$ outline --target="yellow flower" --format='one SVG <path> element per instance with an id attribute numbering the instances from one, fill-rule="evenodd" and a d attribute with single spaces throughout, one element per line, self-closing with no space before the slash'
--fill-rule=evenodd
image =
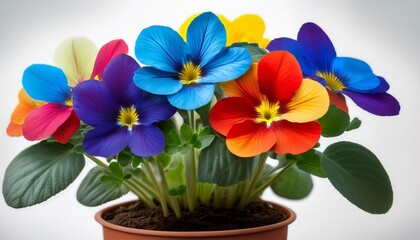
<path id="1" fill-rule="evenodd" d="M 253 14 L 244 14 L 232 21 L 229 20 L 222 15 L 218 15 L 219 18 L 224 25 L 226 29 L 227 35 L 227 40 L 226 45 L 229 46 L 233 43 L 238 42 L 258 43 L 260 47 L 264 48 L 269 44 L 269 39 L 263 37 L 265 30 L 265 25 L 263 20 L 260 16 Z M 186 34 L 188 27 L 194 18 L 200 14 L 195 14 L 188 18 L 182 25 L 179 30 L 179 34 L 186 40 Z"/>

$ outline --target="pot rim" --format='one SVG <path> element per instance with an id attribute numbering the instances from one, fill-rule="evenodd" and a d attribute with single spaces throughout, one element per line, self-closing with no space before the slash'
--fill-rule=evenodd
<path id="1" fill-rule="evenodd" d="M 104 227 L 118 231 L 123 232 L 135 234 L 139 234 L 153 236 L 160 236 L 167 237 L 165 236 L 182 237 L 199 237 L 204 235 L 209 236 L 209 232 L 213 236 L 223 236 L 240 235 L 244 235 L 252 233 L 262 232 L 267 231 L 278 228 L 286 227 L 290 224 L 295 221 L 296 215 L 294 211 L 289 208 L 284 206 L 280 204 L 269 201 L 264 201 L 283 211 L 289 216 L 286 220 L 277 223 L 259 227 L 229 230 L 207 231 L 165 231 L 153 230 L 141 229 L 125 227 L 113 224 L 107 221 L 102 218 L 105 213 L 113 210 L 121 206 L 127 206 L 139 200 L 132 200 L 107 207 L 99 211 L 95 215 L 95 220 Z"/>

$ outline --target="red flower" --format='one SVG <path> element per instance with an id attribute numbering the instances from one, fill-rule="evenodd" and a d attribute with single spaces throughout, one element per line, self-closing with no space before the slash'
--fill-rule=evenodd
<path id="1" fill-rule="evenodd" d="M 210 113 L 210 124 L 216 131 L 225 136 L 228 149 L 236 155 L 243 157 L 254 156 L 270 150 L 280 154 L 290 153 L 297 154 L 304 152 L 313 147 L 318 142 L 321 132 L 321 126 L 316 120 L 324 115 L 328 109 L 329 103 L 328 94 L 322 85 L 310 79 L 303 79 L 300 67 L 296 59 L 289 53 L 285 51 L 275 51 L 264 56 L 258 64 L 254 63 L 248 72 L 237 80 L 220 84 L 228 97 L 217 102 Z"/>

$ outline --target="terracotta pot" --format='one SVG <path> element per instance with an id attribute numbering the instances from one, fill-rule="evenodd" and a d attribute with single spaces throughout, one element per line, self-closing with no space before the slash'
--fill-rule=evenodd
<path id="1" fill-rule="evenodd" d="M 147 230 L 124 227 L 107 222 L 101 217 L 106 213 L 115 209 L 121 206 L 128 206 L 136 201 L 131 201 L 108 207 L 96 213 L 95 216 L 96 221 L 100 223 L 103 227 L 104 236 L 104 240 L 165 240 L 184 239 L 193 240 L 197 239 L 204 240 L 254 240 L 258 239 L 263 240 L 287 240 L 287 235 L 288 225 L 292 223 L 296 218 L 296 214 L 290 209 L 276 203 L 268 202 L 275 207 L 287 213 L 288 217 L 287 219 L 281 222 L 265 226 L 252 228 L 233 230 L 211 231 L 182 232 Z"/>

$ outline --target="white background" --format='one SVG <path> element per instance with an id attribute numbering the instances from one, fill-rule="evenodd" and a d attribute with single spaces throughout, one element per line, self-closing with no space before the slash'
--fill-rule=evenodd
<path id="1" fill-rule="evenodd" d="M 331 38 L 339 55 L 362 59 L 369 63 L 376 73 L 385 77 L 391 86 L 390 93 L 399 99 L 402 107 L 400 116 L 383 118 L 366 113 L 350 104 L 352 116 L 358 116 L 364 122 L 360 130 L 345 134 L 341 139 L 354 141 L 363 144 L 377 154 L 390 175 L 394 191 L 394 206 L 387 215 L 371 215 L 358 209 L 341 196 L 326 179 L 315 179 L 314 190 L 308 198 L 300 201 L 289 201 L 276 197 L 268 190 L 263 198 L 285 204 L 296 211 L 298 218 L 290 227 L 289 240 L 375 239 L 388 240 L 397 239 L 412 240 L 420 238 L 420 182 L 418 178 L 420 167 L 418 144 L 419 129 L 420 53 L 420 5 L 416 0 L 384 1 L 349 0 L 345 1 L 251 1 L 247 0 L 235 1 L 178 1 L 174 0 L 132 1 L 112 1 L 108 0 L 94 1 L 0 0 L 0 68 L 1 78 L 0 96 L 1 100 L 0 131 L 1 144 L 0 179 L 2 183 L 5 169 L 15 155 L 32 143 L 20 138 L 10 138 L 5 133 L 11 112 L 17 103 L 17 94 L 21 86 L 21 77 L 25 68 L 33 63 L 53 64 L 52 57 L 56 46 L 67 37 L 81 35 L 91 38 L 99 47 L 111 39 L 122 38 L 128 43 L 132 57 L 135 40 L 141 29 L 154 24 L 170 26 L 177 29 L 186 18 L 197 12 L 212 11 L 233 19 L 245 13 L 256 13 L 264 18 L 266 25 L 266 37 L 273 38 L 283 36 L 294 38 L 303 22 L 312 21 L 320 25 Z M 45 240 L 102 239 L 101 227 L 93 219 L 94 213 L 103 207 L 90 208 L 80 205 L 75 197 L 78 184 L 86 173 L 93 165 L 89 162 L 78 180 L 64 191 L 44 203 L 25 209 L 11 209 L 0 197 L 0 240 L 40 239 Z M 109 204 L 134 198 L 130 195 Z M 323 141 L 324 146 L 331 140 Z"/>

